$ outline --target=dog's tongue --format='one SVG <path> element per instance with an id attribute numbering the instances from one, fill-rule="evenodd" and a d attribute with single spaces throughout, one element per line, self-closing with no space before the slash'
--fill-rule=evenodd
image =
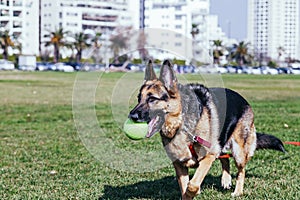
<path id="1" fill-rule="evenodd" d="M 158 127 L 160 118 L 159 116 L 154 117 L 156 118 L 151 119 L 151 120 L 148 124 L 148 131 L 146 137 L 148 138 L 152 137 L 155 133 L 159 131 L 159 125 Z"/>

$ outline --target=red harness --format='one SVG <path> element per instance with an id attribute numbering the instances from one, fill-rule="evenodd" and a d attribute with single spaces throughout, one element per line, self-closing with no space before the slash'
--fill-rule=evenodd
<path id="1" fill-rule="evenodd" d="M 194 146 L 194 143 L 197 143 L 203 146 L 205 146 L 209 148 L 211 147 L 211 143 L 205 140 L 198 136 L 193 136 L 193 143 L 191 143 L 189 145 L 189 149 L 193 157 L 199 158 L 198 157 L 198 156 L 195 150 L 193 144 Z"/>
<path id="2" fill-rule="evenodd" d="M 193 157 L 195 157 L 197 160 L 198 156 L 194 148 L 194 143 L 190 143 L 189 146 L 188 146 L 191 153 Z M 223 154 L 218 157 L 220 159 L 224 158 L 228 158 L 232 157 L 232 154 Z"/>

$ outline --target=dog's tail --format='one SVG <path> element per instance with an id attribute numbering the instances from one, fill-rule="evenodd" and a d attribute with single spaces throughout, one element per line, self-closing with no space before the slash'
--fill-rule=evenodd
<path id="1" fill-rule="evenodd" d="M 257 150 L 262 149 L 271 149 L 283 152 L 285 153 L 286 152 L 283 144 L 281 140 L 278 138 L 272 135 L 261 133 L 256 133 L 257 135 L 257 141 L 256 148 Z"/>

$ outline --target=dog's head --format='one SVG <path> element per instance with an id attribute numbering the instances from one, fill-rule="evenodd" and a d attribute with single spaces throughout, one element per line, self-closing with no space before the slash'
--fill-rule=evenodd
<path id="1" fill-rule="evenodd" d="M 152 63 L 150 60 L 147 66 L 145 72 L 145 76 L 144 83 L 141 87 L 138 96 L 138 103 L 130 112 L 129 116 L 133 121 L 140 122 L 148 122 L 148 131 L 146 137 L 152 137 L 156 132 L 160 132 L 167 137 L 172 138 L 181 125 L 181 102 L 180 95 L 178 91 L 177 82 L 171 63 L 167 59 L 162 65 L 159 78 L 156 77 L 153 67 Z"/>

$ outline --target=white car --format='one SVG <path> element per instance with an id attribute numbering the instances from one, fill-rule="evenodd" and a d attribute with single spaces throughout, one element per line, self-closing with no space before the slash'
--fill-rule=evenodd
<path id="1" fill-rule="evenodd" d="M 262 74 L 261 68 L 259 67 L 252 67 L 251 70 L 251 74 Z"/>
<path id="2" fill-rule="evenodd" d="M 300 75 L 300 68 L 291 68 L 291 73 L 293 74 Z"/>
<path id="3" fill-rule="evenodd" d="M 262 74 L 269 74 L 274 75 L 278 74 L 278 70 L 277 69 L 266 66 L 264 66 L 261 68 Z"/>
<path id="4" fill-rule="evenodd" d="M 74 72 L 74 68 L 72 66 L 64 64 L 65 63 L 56 63 L 55 66 L 56 66 L 56 70 L 64 72 Z"/>
<path id="5" fill-rule="evenodd" d="M 11 70 L 15 69 L 15 68 L 14 64 L 10 61 L 4 60 L 6 59 L 1 59 L 0 62 L 0 70 Z"/>

